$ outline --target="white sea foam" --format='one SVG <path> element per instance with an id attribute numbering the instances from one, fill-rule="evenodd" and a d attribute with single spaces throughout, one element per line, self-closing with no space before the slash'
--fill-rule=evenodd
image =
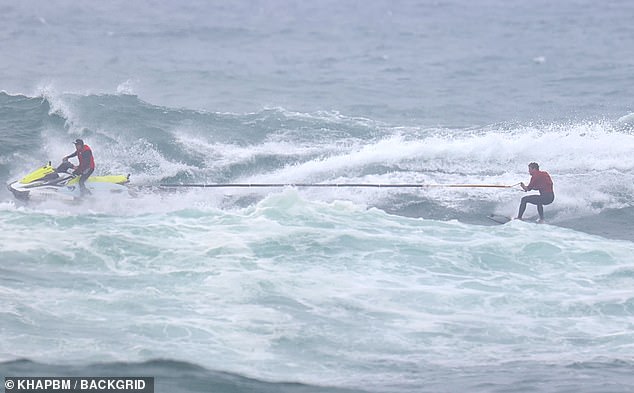
<path id="1" fill-rule="evenodd" d="M 117 94 L 134 95 L 135 93 L 135 85 L 139 82 L 136 80 L 128 79 L 117 86 L 116 90 Z"/>
<path id="2" fill-rule="evenodd" d="M 516 361 L 555 362 L 591 361 L 597 357 L 627 357 L 630 350 L 626 332 L 629 298 L 613 274 L 627 265 L 633 250 L 631 242 L 612 241 L 556 227 L 514 222 L 504 227 L 480 227 L 460 223 L 402 218 L 347 202 L 324 203 L 307 200 L 294 190 L 273 194 L 251 207 L 230 212 L 211 208 L 136 215 L 32 213 L 1 208 L 3 239 L 10 239 L 0 250 L 1 254 L 19 256 L 9 268 L 12 275 L 29 275 L 30 285 L 13 287 L 6 309 L 20 309 L 22 317 L 9 319 L 10 326 L 21 325 L 21 335 L 6 335 L 0 352 L 44 362 L 69 363 L 91 359 L 132 361 L 160 357 L 186 359 L 202 366 L 268 379 L 297 380 L 312 383 L 331 378 L 346 387 L 377 378 L 398 379 L 408 362 L 452 367 L 492 365 Z M 53 326 L 60 320 L 74 339 L 60 344 L 55 336 L 42 336 L 38 326 Z M 34 227 L 22 220 L 38 221 L 38 238 L 26 239 L 22 233 Z M 372 364 L 379 358 L 393 365 L 376 369 Z M 44 251 L 48 256 L 44 262 L 38 256 Z"/>

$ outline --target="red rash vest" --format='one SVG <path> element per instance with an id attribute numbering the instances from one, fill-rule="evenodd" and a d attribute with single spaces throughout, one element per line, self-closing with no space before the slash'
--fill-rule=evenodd
<path id="1" fill-rule="evenodd" d="M 534 190 L 539 190 L 540 194 L 541 195 L 554 193 L 553 188 L 553 183 L 548 173 L 544 171 L 538 171 L 532 175 L 529 185 L 527 187 L 527 191 Z"/>

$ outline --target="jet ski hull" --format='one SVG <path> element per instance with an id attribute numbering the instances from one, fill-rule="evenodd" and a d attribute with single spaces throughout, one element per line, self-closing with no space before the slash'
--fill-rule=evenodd
<path id="1" fill-rule="evenodd" d="M 74 201 L 88 196 L 95 197 L 108 196 L 112 194 L 119 194 L 128 192 L 129 175 L 92 176 L 87 180 L 86 185 L 87 192 L 82 195 L 79 185 L 79 177 L 63 172 L 58 172 L 49 164 L 34 171 L 27 175 L 22 179 L 8 184 L 7 187 L 12 193 L 16 199 L 24 201 L 38 201 L 54 199 L 66 201 Z"/>
<path id="2" fill-rule="evenodd" d="M 68 201 L 73 201 L 83 198 L 78 184 L 67 186 L 42 186 L 26 189 L 16 181 L 8 185 L 8 188 L 13 194 L 16 199 L 24 201 L 41 201 L 54 199 Z M 125 185 L 102 182 L 86 182 L 87 194 L 94 197 L 106 196 L 112 194 L 116 194 L 127 193 L 129 189 Z"/>

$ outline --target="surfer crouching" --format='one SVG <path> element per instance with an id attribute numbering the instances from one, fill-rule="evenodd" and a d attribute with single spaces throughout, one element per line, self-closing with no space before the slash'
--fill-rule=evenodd
<path id="1" fill-rule="evenodd" d="M 517 218 L 521 220 L 526 208 L 527 202 L 536 205 L 538 211 L 540 223 L 544 222 L 543 206 L 552 203 L 554 199 L 553 183 L 549 174 L 545 171 L 540 171 L 538 163 L 533 162 L 528 165 L 528 169 L 531 179 L 527 187 L 523 182 L 519 184 L 525 192 L 533 190 L 538 190 L 540 194 L 538 195 L 529 195 L 522 198 Z"/>

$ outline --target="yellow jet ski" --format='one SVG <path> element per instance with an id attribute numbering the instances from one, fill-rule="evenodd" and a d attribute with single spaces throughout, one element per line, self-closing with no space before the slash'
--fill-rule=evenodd
<path id="1" fill-rule="evenodd" d="M 79 187 L 79 176 L 67 172 L 72 166 L 65 161 L 56 168 L 49 163 L 33 171 L 22 178 L 7 185 L 8 189 L 12 192 L 15 197 L 20 200 L 35 200 L 58 199 L 72 201 L 79 199 L 81 195 Z M 113 193 L 121 193 L 128 192 L 129 175 L 122 175 L 93 176 L 89 177 L 85 184 L 89 194 L 96 197 Z"/>

